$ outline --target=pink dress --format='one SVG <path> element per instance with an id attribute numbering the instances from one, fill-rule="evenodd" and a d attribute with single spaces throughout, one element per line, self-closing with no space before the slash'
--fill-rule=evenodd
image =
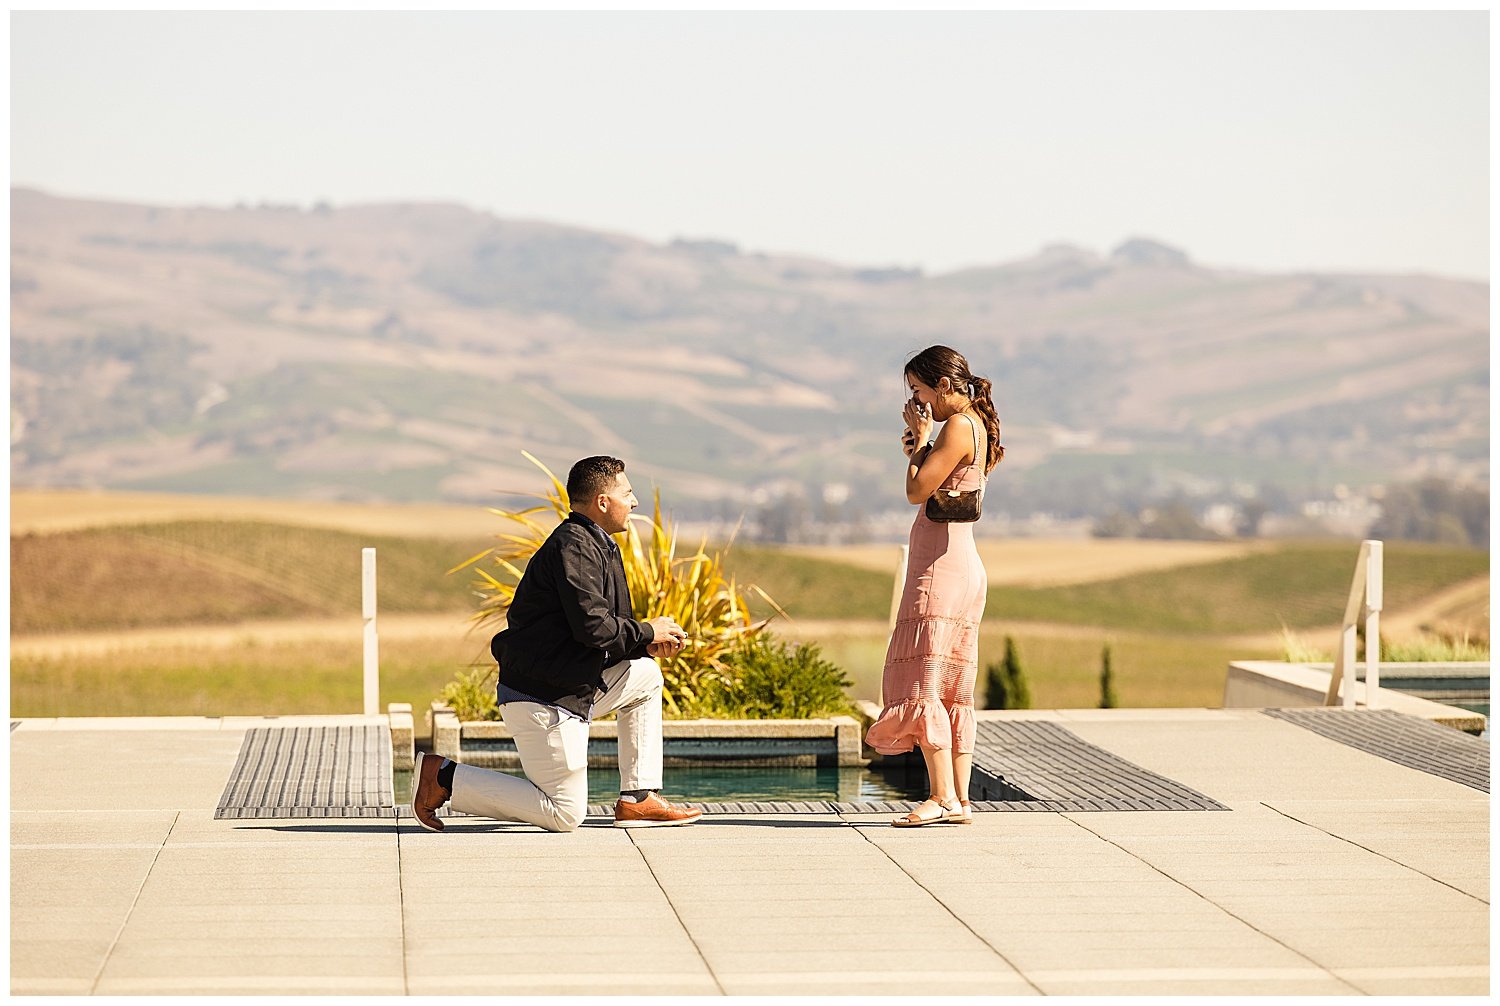
<path id="1" fill-rule="evenodd" d="M 988 580 L 973 538 L 974 523 L 935 523 L 919 508 L 910 532 L 907 573 L 896 624 L 886 654 L 882 683 L 883 711 L 867 732 L 866 742 L 879 753 L 891 755 L 909 752 L 916 745 L 936 749 L 951 748 L 958 754 L 973 752 L 975 733 L 973 694 L 978 662 L 978 635 L 986 598 Z M 980 459 L 978 424 L 965 415 L 975 427 L 975 462 L 956 468 L 941 485 L 943 489 L 973 490 L 987 483 Z"/>

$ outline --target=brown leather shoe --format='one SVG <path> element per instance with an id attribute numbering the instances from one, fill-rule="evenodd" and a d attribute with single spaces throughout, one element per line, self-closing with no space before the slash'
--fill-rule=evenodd
<path id="1" fill-rule="evenodd" d="M 614 828 L 660 827 L 690 824 L 702 816 L 702 809 L 675 805 L 665 800 L 659 794 L 653 793 L 645 799 L 637 802 L 616 801 Z"/>
<path id="2" fill-rule="evenodd" d="M 426 830 L 434 832 L 443 832 L 444 826 L 435 813 L 452 795 L 436 780 L 443 758 L 418 752 L 414 774 L 412 809 L 417 822 Z"/>

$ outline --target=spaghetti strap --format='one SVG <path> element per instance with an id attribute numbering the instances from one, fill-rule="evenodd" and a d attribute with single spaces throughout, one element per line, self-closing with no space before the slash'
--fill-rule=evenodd
<path id="1" fill-rule="evenodd" d="M 966 413 L 958 413 L 969 420 L 974 439 L 974 449 L 971 461 L 968 467 L 973 467 L 978 464 L 978 453 L 980 444 L 978 426 L 974 418 Z"/>

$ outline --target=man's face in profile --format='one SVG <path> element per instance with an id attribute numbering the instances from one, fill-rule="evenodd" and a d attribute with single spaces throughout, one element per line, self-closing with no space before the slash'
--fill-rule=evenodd
<path id="1" fill-rule="evenodd" d="M 602 512 L 595 516 L 596 521 L 602 529 L 611 534 L 619 533 L 627 526 L 630 513 L 639 505 L 628 477 L 622 472 L 615 477 L 615 483 L 595 499 L 602 500 Z"/>

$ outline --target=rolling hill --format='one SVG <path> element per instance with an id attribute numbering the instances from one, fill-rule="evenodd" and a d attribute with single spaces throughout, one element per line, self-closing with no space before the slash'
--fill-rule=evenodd
<path id="1" fill-rule="evenodd" d="M 538 222 L 507 220 L 453 205 L 158 207 L 78 200 L 17 188 L 12 191 L 12 484 L 348 500 L 494 502 L 494 490 L 535 490 L 542 480 L 518 453 L 525 447 L 558 469 L 589 452 L 626 456 L 638 488 L 661 487 L 681 515 L 732 517 L 779 498 L 800 497 L 809 511 L 862 520 L 902 506 L 894 475 L 903 360 L 932 341 L 958 346 L 996 386 L 1009 454 L 992 494 L 996 512 L 1101 515 L 1132 499 L 1261 497 L 1274 507 L 1332 490 L 1435 475 L 1479 484 L 1488 478 L 1488 285 L 1423 276 L 1273 275 L 1210 268 L 1159 242 L 1135 239 L 1106 254 L 1059 244 L 1022 261 L 940 275 L 762 254 L 719 241 L 652 242 Z"/>

